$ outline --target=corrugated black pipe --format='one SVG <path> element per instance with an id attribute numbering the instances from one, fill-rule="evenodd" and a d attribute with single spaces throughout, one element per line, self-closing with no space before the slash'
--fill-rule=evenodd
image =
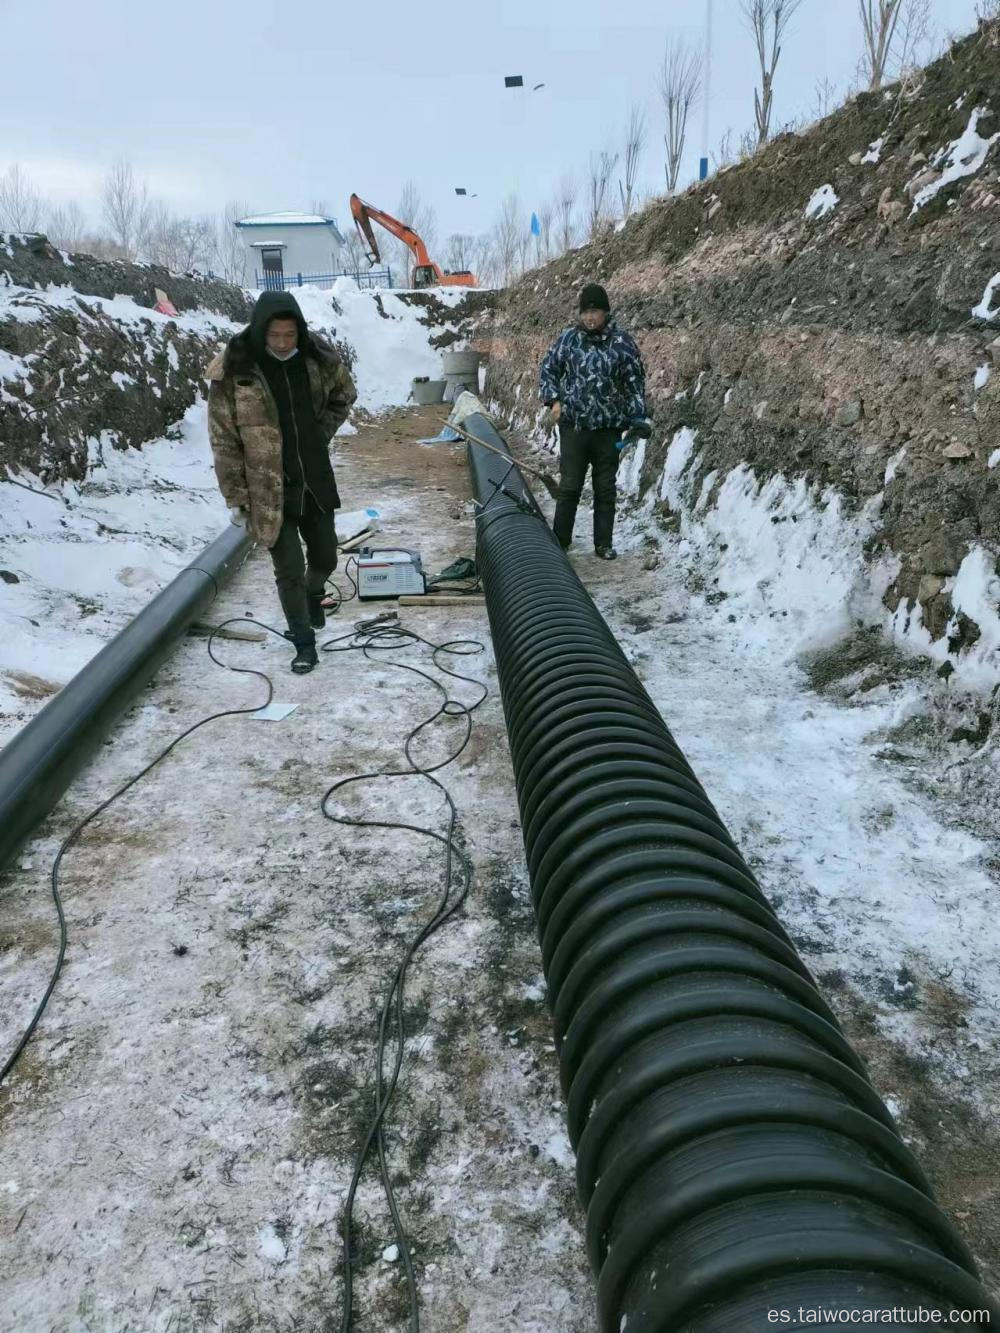
<path id="1" fill-rule="evenodd" d="M 546 524 L 519 472 L 504 460 L 470 443 L 469 458 L 479 508 L 477 546 L 510 741 L 530 877 L 592 1264 L 598 1277 L 599 1326 L 608 1333 L 719 1333 L 838 1324 L 807 1314 L 817 1307 L 843 1312 L 902 1307 L 949 1312 L 992 1309 L 968 1249 L 933 1199 L 929 1184 L 700 784 Z M 464 422 L 469 432 L 496 448 L 507 447 L 482 414 Z"/>
<path id="2" fill-rule="evenodd" d="M 6 868 L 23 842 L 47 815 L 117 719 L 154 672 L 186 629 L 208 606 L 248 552 L 251 541 L 245 529 L 231 524 L 188 565 L 0 751 L 0 871 Z"/>

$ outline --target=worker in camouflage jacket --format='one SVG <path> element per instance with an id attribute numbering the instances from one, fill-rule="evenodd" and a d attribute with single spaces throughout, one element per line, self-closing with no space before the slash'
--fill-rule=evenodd
<path id="1" fill-rule="evenodd" d="M 309 331 L 295 298 L 284 291 L 267 291 L 258 298 L 248 327 L 232 339 L 207 367 L 209 433 L 217 479 L 233 521 L 247 527 L 254 538 L 271 552 L 279 598 L 296 651 L 291 670 L 303 674 L 316 665 L 315 630 L 324 624 L 323 598 L 326 582 L 338 562 L 334 513 L 341 504 L 329 452 L 330 441 L 347 417 L 357 392 L 348 369 L 333 346 Z"/>
<path id="2" fill-rule="evenodd" d="M 559 424 L 560 478 L 553 529 L 564 550 L 570 547 L 577 509 L 588 469 L 592 469 L 595 553 L 608 561 L 617 557 L 613 544 L 617 470 L 622 448 L 650 435 L 645 402 L 645 373 L 641 355 L 634 339 L 610 318 L 610 303 L 604 287 L 589 283 L 580 294 L 578 323 L 562 332 L 544 357 L 540 369 L 540 396 L 547 409 L 543 422 L 547 429 Z"/>

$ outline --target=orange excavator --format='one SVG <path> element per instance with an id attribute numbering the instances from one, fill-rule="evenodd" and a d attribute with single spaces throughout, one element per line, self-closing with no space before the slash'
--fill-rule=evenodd
<path id="1" fill-rule="evenodd" d="M 371 223 L 377 223 L 405 244 L 413 254 L 415 263 L 412 275 L 412 287 L 423 288 L 437 285 L 452 286 L 476 286 L 475 276 L 468 270 L 444 271 L 430 258 L 423 240 L 411 227 L 388 214 L 366 203 L 356 194 L 352 194 L 350 200 L 351 211 L 371 265 L 379 263 L 381 258 Z"/>

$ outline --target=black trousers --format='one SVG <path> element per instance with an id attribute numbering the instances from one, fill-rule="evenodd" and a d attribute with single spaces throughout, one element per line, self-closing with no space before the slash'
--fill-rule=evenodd
<path id="1" fill-rule="evenodd" d="M 337 539 L 334 512 L 323 513 L 310 497 L 301 516 L 285 515 L 277 541 L 270 551 L 273 563 L 278 594 L 291 636 L 297 648 L 315 644 L 315 632 L 310 624 L 308 594 L 322 594 L 327 578 L 337 567 Z M 306 547 L 303 555 L 302 541 Z"/>
<path id="2" fill-rule="evenodd" d="M 563 547 L 570 545 L 578 505 L 589 466 L 592 470 L 592 483 L 594 498 L 594 548 L 612 545 L 616 495 L 616 478 L 620 454 L 615 446 L 622 432 L 617 428 L 586 430 L 560 425 L 560 475 L 553 529 Z"/>

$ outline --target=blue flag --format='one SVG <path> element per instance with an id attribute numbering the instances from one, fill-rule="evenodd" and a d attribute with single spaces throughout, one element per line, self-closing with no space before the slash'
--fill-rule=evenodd
<path id="1" fill-rule="evenodd" d="M 533 211 L 531 218 L 530 230 L 533 236 L 540 236 L 540 224 L 537 216 Z"/>

